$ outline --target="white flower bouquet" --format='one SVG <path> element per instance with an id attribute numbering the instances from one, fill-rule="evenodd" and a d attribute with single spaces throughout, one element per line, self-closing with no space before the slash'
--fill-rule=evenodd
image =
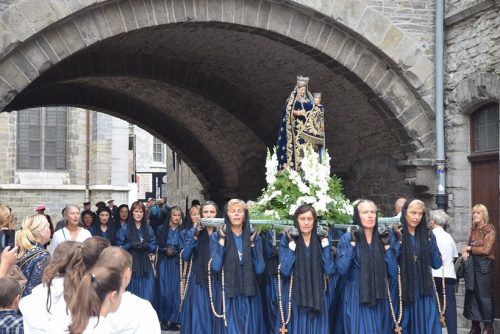
<path id="1" fill-rule="evenodd" d="M 330 176 L 330 158 L 326 150 L 321 163 L 319 159 L 319 154 L 313 150 L 311 146 L 306 146 L 302 160 L 300 173 L 288 167 L 278 173 L 278 160 L 276 154 L 276 150 L 267 152 L 266 167 L 266 175 L 267 187 L 251 208 L 251 218 L 259 219 L 291 220 L 296 209 L 303 204 L 310 204 L 315 208 L 319 219 L 334 221 L 339 224 L 350 221 L 352 214 L 352 205 L 343 193 L 341 181 L 334 175 Z"/>

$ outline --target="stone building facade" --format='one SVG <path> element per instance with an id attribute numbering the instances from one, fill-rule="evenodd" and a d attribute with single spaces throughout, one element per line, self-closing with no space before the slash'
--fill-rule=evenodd
<path id="1" fill-rule="evenodd" d="M 97 201 L 105 201 L 110 198 L 114 199 L 116 204 L 130 203 L 140 197 L 133 179 L 135 174 L 167 173 L 166 159 L 172 155 L 171 150 L 149 133 L 127 122 L 103 113 L 76 108 L 67 108 L 66 146 L 62 156 L 65 161 L 64 168 L 57 170 L 29 166 L 21 167 L 18 152 L 19 135 L 18 111 L 0 114 L 0 134 L 2 141 L 0 148 L 1 161 L 0 186 L 0 203 L 5 203 L 13 209 L 19 219 L 32 213 L 37 205 L 43 203 L 54 218 L 59 219 L 62 208 L 69 203 L 80 205 L 86 200 L 90 200 L 94 205 Z M 172 167 L 172 194 L 170 204 L 180 205 L 185 202 L 183 196 L 198 197 L 201 190 L 201 186 L 189 169 L 184 168 L 183 172 L 179 174 Z M 185 180 L 190 180 L 191 188 L 179 190 L 184 181 L 179 181 L 181 177 Z M 158 156 L 153 157 L 153 147 L 155 140 L 158 144 Z M 129 149 L 129 139 L 133 133 L 135 148 Z M 43 144 L 50 134 L 46 133 L 41 140 Z M 177 161 L 178 166 L 182 166 L 182 162 Z M 129 153 L 132 158 L 129 162 Z"/>

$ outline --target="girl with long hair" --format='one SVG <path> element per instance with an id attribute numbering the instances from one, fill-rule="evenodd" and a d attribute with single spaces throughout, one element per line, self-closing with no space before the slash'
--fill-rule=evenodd
<path id="1" fill-rule="evenodd" d="M 109 240 L 99 237 L 94 237 L 84 241 L 83 243 L 71 241 L 62 242 L 55 250 L 51 259 L 44 271 L 42 280 L 42 284 L 37 286 L 32 290 L 32 294 L 21 299 L 20 304 L 20 309 L 23 314 L 24 324 L 25 330 L 30 333 L 59 333 L 65 331 L 70 323 L 70 319 L 68 311 L 68 307 L 79 283 L 86 272 L 90 270 L 97 261 L 102 250 L 110 246 Z"/>
<path id="2" fill-rule="evenodd" d="M 120 305 L 122 293 L 121 289 L 123 272 L 116 267 L 97 267 L 92 269 L 89 273 L 85 274 L 76 291 L 69 308 L 71 313 L 72 321 L 69 330 L 69 334 L 84 334 L 88 333 L 99 334 L 97 333 L 107 334 L 111 332 L 111 328 L 106 319 L 107 315 L 116 311 Z"/>

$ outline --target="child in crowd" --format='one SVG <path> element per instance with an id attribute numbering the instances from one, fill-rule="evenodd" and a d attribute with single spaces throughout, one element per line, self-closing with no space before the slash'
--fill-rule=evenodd
<path id="1" fill-rule="evenodd" d="M 12 278 L 8 277 L 0 278 L 0 332 L 8 334 L 20 334 L 24 333 L 23 326 L 22 316 L 17 313 L 21 292 L 21 288 L 18 282 Z"/>

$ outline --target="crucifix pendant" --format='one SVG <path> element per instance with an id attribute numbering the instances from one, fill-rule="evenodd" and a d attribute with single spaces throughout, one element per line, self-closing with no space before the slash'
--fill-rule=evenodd
<path id="1" fill-rule="evenodd" d="M 284 334 L 288 332 L 288 331 L 285 326 L 284 324 L 280 329 L 280 331 L 279 329 L 280 334 Z"/>
<path id="2" fill-rule="evenodd" d="M 394 332 L 398 334 L 402 334 L 402 329 L 397 323 L 394 329 Z"/>
<path id="3" fill-rule="evenodd" d="M 441 315 L 440 318 L 441 327 L 444 328 L 446 327 L 446 324 L 445 319 L 443 315 Z"/>

